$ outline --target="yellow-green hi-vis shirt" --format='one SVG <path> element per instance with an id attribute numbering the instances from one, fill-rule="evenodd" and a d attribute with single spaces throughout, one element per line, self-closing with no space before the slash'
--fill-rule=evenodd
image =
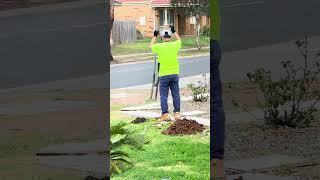
<path id="1" fill-rule="evenodd" d="M 178 53 L 181 47 L 181 40 L 176 40 L 178 41 L 170 42 L 165 42 L 152 45 L 152 51 L 158 55 L 158 61 L 160 64 L 159 75 L 160 77 L 163 76 L 175 74 L 179 74 L 179 68 Z"/>
<path id="2" fill-rule="evenodd" d="M 219 0 L 210 0 L 210 9 L 211 21 L 210 25 L 211 25 L 210 29 L 211 33 L 211 39 L 215 40 L 220 41 L 221 37 L 221 15 L 220 11 Z"/>

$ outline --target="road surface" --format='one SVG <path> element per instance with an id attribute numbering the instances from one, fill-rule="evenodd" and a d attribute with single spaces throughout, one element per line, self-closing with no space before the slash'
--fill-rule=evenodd
<path id="1" fill-rule="evenodd" d="M 320 13 L 319 9 L 320 5 L 320 0 L 309 0 L 305 1 L 297 0 L 223 0 L 222 3 L 223 40 L 224 52 L 228 52 L 241 49 L 253 48 L 256 47 L 294 40 L 301 39 L 306 35 L 311 36 L 315 36 L 320 35 Z"/>
<path id="2" fill-rule="evenodd" d="M 110 73 L 110 87 L 111 89 L 128 87 L 152 83 L 152 77 L 154 70 L 154 62 L 139 62 L 141 63 L 126 64 L 122 64 L 114 66 L 111 66 Z M 210 71 L 210 67 L 209 56 L 205 56 L 201 57 L 188 58 L 180 60 L 180 77 L 184 77 L 202 74 L 208 73 Z"/>
<path id="3" fill-rule="evenodd" d="M 76 77 L 82 77 L 95 74 L 107 73 L 106 59 L 105 34 L 106 14 L 103 5 L 89 5 L 84 7 L 70 8 L 66 8 L 59 10 L 54 10 L 47 12 L 39 12 L 0 17 L 0 88 L 8 88 L 69 78 Z"/>

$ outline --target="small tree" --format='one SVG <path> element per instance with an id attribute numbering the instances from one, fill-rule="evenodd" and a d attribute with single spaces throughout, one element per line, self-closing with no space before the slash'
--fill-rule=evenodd
<path id="1" fill-rule="evenodd" d="M 303 62 L 301 66 L 292 63 L 292 61 L 283 61 L 281 64 L 284 71 L 283 75 L 280 78 L 280 80 L 276 81 L 271 78 L 271 71 L 260 68 L 251 73 L 247 74 L 249 81 L 253 84 L 257 85 L 264 95 L 264 101 L 261 105 L 264 110 L 264 117 L 267 123 L 277 126 L 302 127 L 307 126 L 315 117 L 316 110 L 315 106 L 320 99 L 320 95 L 318 91 L 313 91 L 317 86 L 316 84 L 320 77 L 320 53 L 316 54 L 313 64 L 309 61 L 310 56 L 309 41 L 307 37 L 303 40 L 296 41 L 296 45 L 303 58 Z M 303 107 L 303 102 L 311 99 L 312 104 Z"/>
<path id="2" fill-rule="evenodd" d="M 203 74 L 204 81 L 198 81 L 198 84 L 191 83 L 186 86 L 191 90 L 193 98 L 193 101 L 198 102 L 205 102 L 209 100 L 209 96 L 208 94 L 210 91 L 210 80 L 207 80 L 207 78 L 205 74 Z"/>
<path id="3" fill-rule="evenodd" d="M 197 46 L 200 51 L 201 47 L 199 40 L 200 34 L 200 24 L 201 16 L 208 16 L 209 14 L 209 0 L 171 0 L 171 3 L 173 7 L 181 9 L 181 11 L 180 12 L 187 17 L 195 17 L 196 21 L 196 28 L 195 26 L 196 34 L 197 38 L 196 39 Z"/>

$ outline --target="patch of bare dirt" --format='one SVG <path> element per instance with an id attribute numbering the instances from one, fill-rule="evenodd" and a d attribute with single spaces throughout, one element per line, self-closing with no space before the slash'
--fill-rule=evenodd
<path id="1" fill-rule="evenodd" d="M 185 119 L 183 120 L 181 120 L 177 121 L 173 124 L 169 126 L 166 130 L 162 132 L 162 134 L 169 135 L 189 135 L 201 132 L 205 129 L 203 125 L 193 120 L 189 120 Z"/>
<path id="2" fill-rule="evenodd" d="M 142 117 L 138 117 L 131 122 L 134 124 L 138 124 L 143 123 L 147 121 L 147 119 Z"/>

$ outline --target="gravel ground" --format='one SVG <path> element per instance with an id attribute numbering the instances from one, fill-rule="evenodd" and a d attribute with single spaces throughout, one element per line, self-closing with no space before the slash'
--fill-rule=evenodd
<path id="1" fill-rule="evenodd" d="M 281 154 L 296 157 L 300 157 L 320 163 L 320 118 L 317 121 L 313 122 L 311 126 L 303 129 L 281 128 L 277 129 L 267 126 L 262 123 L 253 123 L 227 125 L 226 129 L 227 133 L 226 142 L 226 160 L 232 160 L 252 158 L 274 154 Z M 270 174 L 295 176 L 298 180 L 313 180 L 320 179 L 320 170 L 319 165 L 315 165 L 301 168 L 293 168 L 278 170 L 269 172 Z"/>

